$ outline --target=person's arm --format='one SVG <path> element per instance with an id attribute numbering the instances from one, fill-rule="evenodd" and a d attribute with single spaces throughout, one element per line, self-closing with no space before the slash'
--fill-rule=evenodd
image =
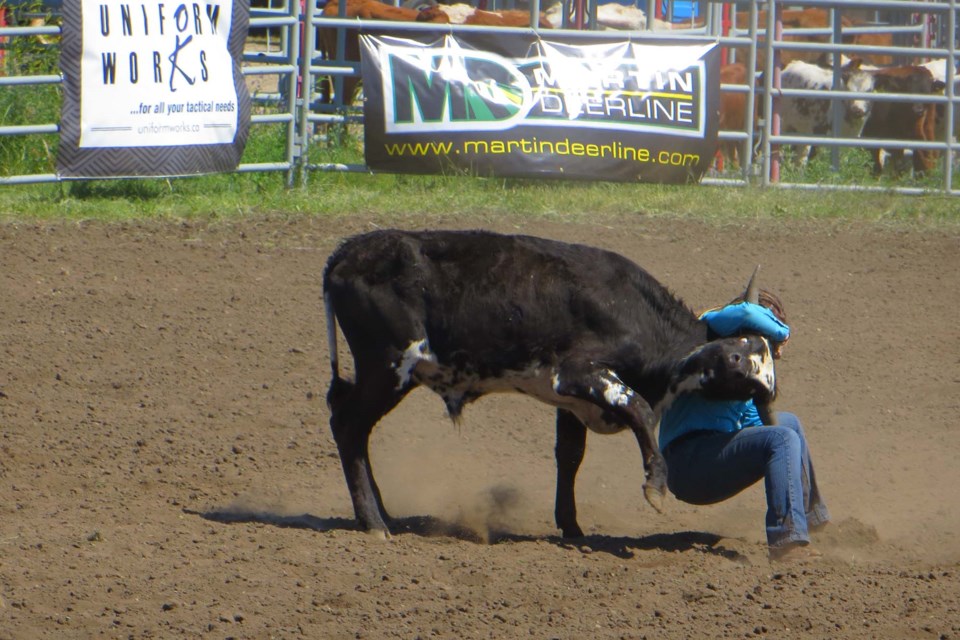
<path id="1" fill-rule="evenodd" d="M 790 334 L 789 326 L 782 322 L 768 309 L 759 305 L 747 302 L 742 302 L 706 312 L 701 317 L 711 330 L 722 338 L 742 332 L 757 333 L 776 343 L 780 343 L 786 340 Z"/>

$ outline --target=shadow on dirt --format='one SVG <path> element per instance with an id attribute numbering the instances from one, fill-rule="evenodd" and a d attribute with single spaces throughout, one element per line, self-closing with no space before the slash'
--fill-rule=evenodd
<path id="1" fill-rule="evenodd" d="M 478 531 L 459 523 L 446 521 L 432 516 L 413 516 L 391 519 L 390 528 L 393 535 L 414 535 L 424 537 L 448 537 L 478 544 L 499 544 L 543 541 L 583 553 L 605 553 L 622 558 L 632 558 L 636 552 L 658 550 L 666 552 L 696 552 L 722 557 L 735 562 L 749 562 L 744 554 L 721 544 L 726 538 L 709 532 L 690 531 L 654 534 L 637 538 L 592 535 L 577 539 L 567 539 L 557 536 L 524 535 L 501 531 Z M 323 532 L 337 530 L 359 531 L 357 524 L 353 518 L 323 518 L 307 514 L 285 515 L 270 512 L 226 508 L 201 512 L 184 509 L 184 513 L 199 516 L 206 520 L 228 524 L 257 522 L 282 527 L 300 528 Z"/>
<path id="2" fill-rule="evenodd" d="M 257 522 L 282 527 L 309 529 L 322 532 L 336 530 L 345 530 L 356 531 L 360 530 L 355 519 L 349 518 L 322 518 L 307 514 L 293 515 L 284 515 L 271 512 L 229 507 L 202 512 L 184 509 L 184 513 L 199 516 L 206 520 L 224 523 L 244 523 Z M 425 537 L 449 537 L 480 544 L 487 544 L 510 540 L 517 541 L 529 541 L 541 538 L 503 533 L 481 532 L 459 523 L 451 522 L 430 516 L 413 516 L 391 519 L 389 525 L 392 535 L 410 534 Z"/>
<path id="3" fill-rule="evenodd" d="M 355 520 L 346 518 L 321 518 L 307 514 L 291 515 L 285 515 L 264 511 L 247 510 L 232 508 L 226 508 L 207 511 L 196 511 L 188 509 L 183 509 L 184 514 L 199 516 L 206 520 L 228 524 L 257 522 L 282 527 L 309 529 L 317 531 L 346 530 L 359 530 Z"/>
<path id="4" fill-rule="evenodd" d="M 638 551 L 693 552 L 722 557 L 735 562 L 749 563 L 745 554 L 721 543 L 731 540 L 713 533 L 696 531 L 685 531 L 683 532 L 660 533 L 636 538 L 631 537 L 587 536 L 578 540 L 568 540 L 561 538 L 556 538 L 557 543 L 563 546 L 579 549 L 586 552 L 602 552 L 621 558 L 632 558 Z"/>

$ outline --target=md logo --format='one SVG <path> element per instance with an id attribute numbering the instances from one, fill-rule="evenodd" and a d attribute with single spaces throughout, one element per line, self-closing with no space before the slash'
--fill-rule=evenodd
<path id="1" fill-rule="evenodd" d="M 485 131 L 509 129 L 523 119 L 533 105 L 533 96 L 529 82 L 509 61 L 492 53 L 462 49 L 458 47 L 428 48 L 380 45 L 379 55 L 384 86 L 385 132 L 390 133 L 423 132 Z"/>

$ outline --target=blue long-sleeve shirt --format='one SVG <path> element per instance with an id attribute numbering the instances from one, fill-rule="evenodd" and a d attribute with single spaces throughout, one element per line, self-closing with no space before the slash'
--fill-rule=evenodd
<path id="1" fill-rule="evenodd" d="M 709 401 L 696 392 L 683 394 L 674 401 L 661 417 L 659 435 L 659 446 L 662 451 L 678 437 L 694 431 L 707 430 L 729 433 L 748 427 L 759 426 L 763 424 L 752 400 L 742 401 Z M 790 334 L 790 328 L 778 319 L 768 308 L 745 302 L 706 312 L 701 318 L 717 336 L 725 337 L 742 332 L 757 333 L 775 342 L 783 342 Z"/>

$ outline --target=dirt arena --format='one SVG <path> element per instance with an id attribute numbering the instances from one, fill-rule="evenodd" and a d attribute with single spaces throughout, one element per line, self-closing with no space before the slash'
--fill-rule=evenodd
<path id="1" fill-rule="evenodd" d="M 647 268 L 697 310 L 737 294 L 755 263 L 762 263 L 764 284 L 782 292 L 794 332 L 780 369 L 781 406 L 802 416 L 834 524 L 815 542 L 827 557 L 813 566 L 770 565 L 763 539 L 763 493 L 760 485 L 719 506 L 693 507 L 668 498 L 666 515 L 658 515 L 642 500 L 640 454 L 631 435 L 591 436 L 578 484 L 580 520 L 589 536 L 574 544 L 562 541 L 553 525 L 553 411 L 517 395 L 488 397 L 468 407 L 460 427 L 451 425 L 437 396 L 416 391 L 375 430 L 372 459 L 388 507 L 406 528 L 386 542 L 357 531 L 327 420 L 328 349 L 320 299 L 321 271 L 340 238 L 385 223 L 365 216 L 330 220 L 296 217 L 209 224 L 5 223 L 0 233 L 0 639 L 67 638 L 559 638 L 960 638 L 960 321 L 960 235 L 831 223 L 763 222 L 722 226 L 636 216 L 580 224 L 516 220 L 404 220 L 404 226 L 482 227 L 589 243 L 619 251 Z"/>

